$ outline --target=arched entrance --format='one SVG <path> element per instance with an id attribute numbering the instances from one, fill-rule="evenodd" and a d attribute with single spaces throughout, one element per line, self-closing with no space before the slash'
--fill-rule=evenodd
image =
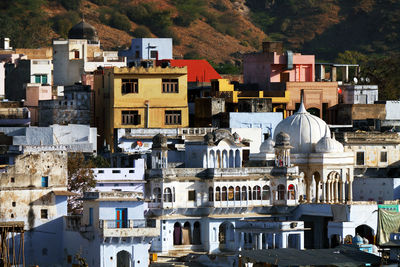
<path id="1" fill-rule="evenodd" d="M 173 242 L 174 245 L 182 245 L 182 228 L 180 223 L 178 222 L 177 221 L 174 225 Z"/>
<path id="2" fill-rule="evenodd" d="M 193 226 L 193 244 L 197 245 L 201 244 L 201 234 L 200 223 L 197 221 L 196 221 Z"/>
<path id="3" fill-rule="evenodd" d="M 223 222 L 219 227 L 219 246 L 220 250 L 234 250 L 234 227 L 232 223 L 228 222 Z"/>
<path id="4" fill-rule="evenodd" d="M 372 228 L 367 225 L 364 224 L 359 226 L 356 229 L 356 234 L 357 234 L 362 237 L 367 239 L 369 242 L 369 244 L 374 244 L 374 232 Z"/>
<path id="5" fill-rule="evenodd" d="M 131 254 L 128 252 L 124 250 L 123 250 L 117 253 L 117 267 L 131 267 Z"/>
<path id="6" fill-rule="evenodd" d="M 189 222 L 185 222 L 184 225 L 182 232 L 182 235 L 183 245 L 190 245 L 192 240 L 191 239 L 191 226 Z"/>

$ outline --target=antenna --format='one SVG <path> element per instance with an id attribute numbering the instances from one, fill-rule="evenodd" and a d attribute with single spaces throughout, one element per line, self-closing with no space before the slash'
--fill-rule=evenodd
<path id="1" fill-rule="evenodd" d="M 357 84 L 358 82 L 358 81 L 357 77 L 354 77 L 353 80 L 354 84 Z"/>

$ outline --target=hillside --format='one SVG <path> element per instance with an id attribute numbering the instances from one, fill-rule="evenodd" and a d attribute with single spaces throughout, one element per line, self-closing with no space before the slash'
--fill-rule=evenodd
<path id="1" fill-rule="evenodd" d="M 0 3 L 0 22 L 6 22 L 6 27 L 0 28 L 0 35 L 11 37 L 13 47 L 41 47 L 51 45 L 51 38 L 66 37 L 69 29 L 83 17 L 98 30 L 100 40 L 104 49 L 118 49 L 129 46 L 132 37 L 174 37 L 174 56 L 184 58 L 205 58 L 217 63 L 226 62 L 234 63 L 240 60 L 240 54 L 258 50 L 262 41 L 267 39 L 266 34 L 252 24 L 247 15 L 244 1 L 233 2 L 228 0 L 115 0 L 24 0 L 13 1 L 8 0 Z"/>

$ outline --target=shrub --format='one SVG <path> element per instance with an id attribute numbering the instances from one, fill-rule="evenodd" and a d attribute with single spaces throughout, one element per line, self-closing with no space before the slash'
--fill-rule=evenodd
<path id="1" fill-rule="evenodd" d="M 118 12 L 114 11 L 111 16 L 109 23 L 109 25 L 115 28 L 128 32 L 131 30 L 131 25 L 129 19 L 124 15 Z"/>
<path id="2" fill-rule="evenodd" d="M 68 35 L 69 30 L 77 23 L 79 22 L 80 18 L 79 14 L 75 11 L 69 11 L 69 12 L 55 16 L 52 20 L 52 27 L 61 37 L 66 38 Z"/>
<path id="3" fill-rule="evenodd" d="M 133 36 L 137 38 L 142 38 L 151 37 L 151 31 L 145 26 L 138 26 L 133 32 Z"/>
<path id="4" fill-rule="evenodd" d="M 175 5 L 178 11 L 178 16 L 174 19 L 174 23 L 179 26 L 188 26 L 195 20 L 199 18 L 201 14 L 205 12 L 205 6 L 206 2 L 203 0 L 172 0 Z"/>

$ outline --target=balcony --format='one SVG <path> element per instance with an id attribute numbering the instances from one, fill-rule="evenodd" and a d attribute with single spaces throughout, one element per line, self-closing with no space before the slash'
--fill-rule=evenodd
<path id="1" fill-rule="evenodd" d="M 152 237 L 159 236 L 160 232 L 160 225 L 158 220 L 128 220 L 124 221 L 110 220 L 100 220 L 100 227 L 103 231 L 103 236 L 106 237 Z"/>

